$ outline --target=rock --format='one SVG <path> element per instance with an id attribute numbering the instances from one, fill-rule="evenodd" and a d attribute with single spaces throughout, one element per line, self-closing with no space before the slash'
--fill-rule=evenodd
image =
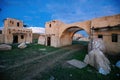
<path id="1" fill-rule="evenodd" d="M 89 64 L 94 67 L 101 73 L 104 75 L 105 75 L 109 74 L 111 70 L 110 65 L 110 63 L 108 59 L 106 58 L 108 57 L 104 57 L 106 56 L 102 53 L 104 52 L 102 52 L 98 49 L 92 49 L 94 50 L 90 51 L 88 55 L 87 54 L 84 60 L 85 63 Z"/>
<path id="2" fill-rule="evenodd" d="M 50 79 L 48 80 L 55 80 L 54 76 L 50 76 Z"/>
<path id="3" fill-rule="evenodd" d="M 20 43 L 22 44 L 18 45 L 18 48 L 22 49 L 27 47 L 28 46 L 24 43 Z"/>
<path id="4" fill-rule="evenodd" d="M 0 68 L 6 68 L 6 66 L 2 65 L 0 65 Z"/>
<path id="5" fill-rule="evenodd" d="M 120 68 L 120 59 L 118 62 L 117 60 L 116 67 Z"/>
<path id="6" fill-rule="evenodd" d="M 102 51 L 104 54 L 106 51 L 105 45 L 103 40 L 101 39 L 95 38 L 97 39 L 90 40 L 89 44 L 88 45 L 88 52 L 89 52 L 94 49 L 98 49 Z"/>
<path id="7" fill-rule="evenodd" d="M 41 48 L 43 49 L 39 49 L 42 51 L 46 51 L 46 48 Z"/>
<path id="8" fill-rule="evenodd" d="M 80 69 L 86 67 L 87 65 L 87 64 L 81 61 L 74 59 L 72 60 L 67 61 L 67 63 L 69 63 L 71 65 L 76 67 Z"/>
<path id="9" fill-rule="evenodd" d="M 99 73 L 100 73 L 104 75 L 105 75 L 109 74 L 109 70 L 105 71 L 103 68 L 99 68 Z"/>
<path id="10" fill-rule="evenodd" d="M 0 46 L 0 50 L 11 50 L 12 48 L 12 46 L 5 44 L 1 44 Z"/>
<path id="11" fill-rule="evenodd" d="M 72 74 L 70 74 L 70 77 L 72 77 Z"/>
<path id="12" fill-rule="evenodd" d="M 30 44 L 30 42 L 26 42 L 26 44 Z"/>

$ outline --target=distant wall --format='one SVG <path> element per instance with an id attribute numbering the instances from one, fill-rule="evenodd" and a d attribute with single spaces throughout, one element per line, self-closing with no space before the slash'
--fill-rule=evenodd
<path id="1" fill-rule="evenodd" d="M 40 35 L 38 40 L 38 44 L 45 45 L 45 36 L 44 35 Z"/>
<path id="2" fill-rule="evenodd" d="M 4 35 L 2 34 L 0 34 L 0 43 L 4 43 Z"/>
<path id="3" fill-rule="evenodd" d="M 40 34 L 37 33 L 33 33 L 33 38 L 31 39 L 35 40 L 33 39 L 38 39 L 40 35 Z"/>

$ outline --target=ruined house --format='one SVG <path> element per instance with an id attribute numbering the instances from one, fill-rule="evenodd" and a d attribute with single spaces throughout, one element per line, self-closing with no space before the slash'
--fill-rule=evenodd
<path id="1" fill-rule="evenodd" d="M 92 28 L 91 35 L 93 35 L 93 38 L 100 38 L 104 41 L 106 48 L 107 52 L 110 53 L 120 53 L 120 15 L 116 15 L 112 16 L 108 16 L 100 18 L 93 19 L 91 25 L 91 30 Z"/>
<path id="2" fill-rule="evenodd" d="M 60 21 L 56 20 L 49 22 L 48 22 L 44 25 L 46 26 L 45 31 L 45 36 L 46 34 L 44 41 L 45 39 L 45 45 L 50 46 L 59 47 L 69 45 L 73 44 L 72 43 L 73 36 L 77 31 L 84 30 L 86 31 L 91 39 L 94 38 L 102 38 L 105 43 L 106 49 L 107 47 L 107 52 L 110 53 L 120 53 L 120 14 L 116 15 L 110 16 L 100 17 L 102 18 L 97 18 L 90 20 L 82 22 L 78 22 L 70 24 L 67 24 Z"/>
<path id="3" fill-rule="evenodd" d="M 25 42 L 32 43 L 32 30 L 31 29 L 27 29 L 23 27 L 23 22 L 19 20 L 10 18 L 8 18 L 4 20 L 4 27 L 2 33 L 2 38 L 0 39 L 2 39 L 1 43 L 6 43 L 10 44 L 15 43 L 20 43 Z"/>

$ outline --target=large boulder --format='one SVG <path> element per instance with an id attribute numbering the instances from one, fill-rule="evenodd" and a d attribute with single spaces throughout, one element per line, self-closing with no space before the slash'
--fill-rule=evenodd
<path id="1" fill-rule="evenodd" d="M 22 49 L 27 47 L 28 46 L 24 43 L 20 43 L 22 44 L 18 45 L 18 48 Z"/>
<path id="2" fill-rule="evenodd" d="M 105 56 L 101 50 L 97 49 L 92 49 L 94 50 L 90 51 L 88 55 L 87 54 L 84 60 L 85 63 L 89 64 L 94 67 L 99 71 L 99 73 L 106 75 L 110 73 L 111 69 L 110 67 L 110 63 L 108 59 L 107 60 L 107 56 L 106 58 Z"/>
<path id="3" fill-rule="evenodd" d="M 104 41 L 102 39 L 94 38 L 96 39 L 91 39 L 88 45 L 88 52 L 89 52 L 94 49 L 98 49 L 102 51 L 104 53 L 106 53 L 106 50 Z"/>
<path id="4" fill-rule="evenodd" d="M 12 48 L 12 46 L 5 44 L 1 44 L 0 46 L 0 50 L 11 50 Z"/>

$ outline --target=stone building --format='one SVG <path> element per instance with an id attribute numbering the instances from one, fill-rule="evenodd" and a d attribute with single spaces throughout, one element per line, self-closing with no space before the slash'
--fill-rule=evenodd
<path id="1" fill-rule="evenodd" d="M 3 38 L 4 36 L 3 41 L 3 43 L 9 43 L 7 44 L 18 43 L 27 42 L 32 43 L 32 30 L 31 29 L 27 29 L 23 27 L 23 22 L 22 21 L 10 18 L 8 18 L 4 20 L 4 27 L 2 33 Z"/>
<path id="2" fill-rule="evenodd" d="M 38 44 L 45 45 L 46 45 L 45 40 L 46 42 L 46 35 L 44 34 L 39 34 L 38 43 Z"/>
<path id="3" fill-rule="evenodd" d="M 56 20 L 49 22 L 48 22 L 44 25 L 46 26 L 45 31 L 45 45 L 50 46 L 59 47 L 69 45 L 73 44 L 72 43 L 73 36 L 77 31 L 84 30 L 85 30 L 91 39 L 94 38 L 103 38 L 103 40 L 105 43 L 107 50 L 108 53 L 120 53 L 120 14 L 116 15 L 110 16 L 100 17 L 102 18 L 96 18 L 88 21 L 72 23 L 73 24 L 66 24 L 60 21 Z"/>
<path id="4" fill-rule="evenodd" d="M 113 15 L 115 16 L 110 16 L 99 18 L 93 19 L 91 24 L 92 30 L 91 36 L 92 34 L 93 36 L 93 38 L 101 38 L 104 42 L 106 47 L 107 53 L 120 53 L 120 15 Z"/>

